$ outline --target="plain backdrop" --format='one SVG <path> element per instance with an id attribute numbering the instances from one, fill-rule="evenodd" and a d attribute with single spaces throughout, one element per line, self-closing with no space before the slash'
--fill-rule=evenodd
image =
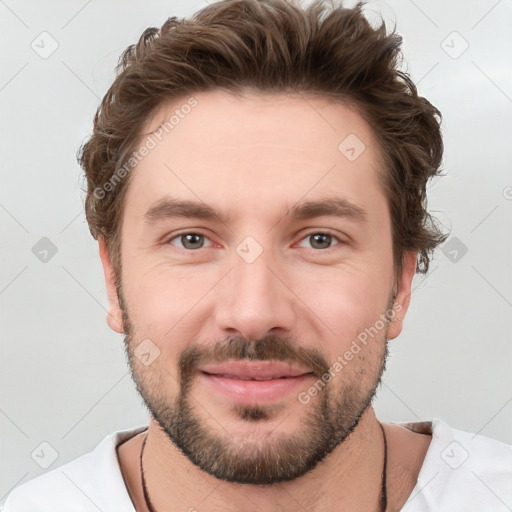
<path id="1" fill-rule="evenodd" d="M 132 382 L 124 357 L 123 337 L 108 328 L 105 318 L 108 304 L 97 245 L 89 233 L 83 210 L 80 169 L 76 162 L 75 152 L 90 133 L 94 112 L 113 79 L 118 56 L 149 26 L 159 26 L 170 16 L 188 16 L 207 4 L 199 1 L 18 1 L 0 1 L 0 102 L 1 106 L 0 195 L 1 251 L 0 280 L 1 333 L 0 380 L 1 475 L 0 499 L 13 487 L 92 449 L 109 433 L 147 423 L 147 414 Z M 458 428 L 512 443 L 512 170 L 512 76 L 510 64 L 512 9 L 511 1 L 409 1 L 369 2 L 365 10 L 372 21 L 380 14 L 404 36 L 404 68 L 414 79 L 421 93 L 442 111 L 445 146 L 444 170 L 446 175 L 429 186 L 429 207 L 450 233 L 447 243 L 437 251 L 429 277 L 415 278 L 412 302 L 402 335 L 392 342 L 388 369 L 374 406 L 382 421 L 419 421 L 439 417 Z M 46 453 L 43 466 L 37 458 L 37 453 Z"/>

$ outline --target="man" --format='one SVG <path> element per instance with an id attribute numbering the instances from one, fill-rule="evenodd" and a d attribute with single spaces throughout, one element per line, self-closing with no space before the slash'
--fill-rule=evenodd
<path id="1" fill-rule="evenodd" d="M 111 434 L 92 452 L 16 488 L 6 500 L 4 511 L 290 511 L 304 510 L 397 511 L 505 510 L 511 506 L 512 449 L 507 444 L 453 429 L 441 420 L 411 424 L 380 424 L 371 405 L 385 367 L 388 341 L 399 336 L 409 304 L 413 274 L 427 271 L 432 250 L 445 239 L 426 211 L 426 184 L 439 170 L 443 152 L 439 111 L 418 94 L 409 77 L 396 69 L 402 39 L 382 26 L 375 29 L 363 17 L 361 4 L 350 10 L 318 2 L 304 8 L 285 0 L 229 0 L 212 4 L 188 20 L 169 19 L 160 30 L 150 29 L 123 54 L 119 73 L 96 114 L 92 136 L 79 154 L 87 179 L 86 213 L 92 235 L 98 240 L 110 305 L 108 326 L 125 337 L 128 360 L 136 386 L 151 414 L 150 425 Z"/>

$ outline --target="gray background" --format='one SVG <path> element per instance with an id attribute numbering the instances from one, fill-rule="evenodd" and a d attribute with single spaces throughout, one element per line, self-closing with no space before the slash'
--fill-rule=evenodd
<path id="1" fill-rule="evenodd" d="M 149 26 L 160 26 L 169 15 L 186 16 L 203 7 L 205 2 L 164 1 L 20 1 L 0 1 L 1 188 L 0 193 L 1 248 L 0 285 L 1 329 L 0 382 L 1 474 L 0 499 L 13 487 L 46 471 L 41 465 L 52 469 L 94 448 L 107 433 L 147 423 L 146 413 L 132 383 L 124 357 L 122 336 L 110 331 L 105 320 L 107 301 L 97 244 L 90 236 L 83 212 L 80 171 L 75 159 L 76 150 L 89 133 L 95 108 L 111 82 L 119 54 Z M 371 20 L 378 13 L 395 22 L 403 37 L 407 68 L 423 94 L 443 112 L 446 149 L 444 167 L 447 175 L 431 185 L 429 207 L 452 233 L 445 247 L 438 251 L 429 277 L 415 279 L 412 303 L 402 335 L 392 343 L 388 370 L 376 402 L 377 414 L 385 421 L 417 421 L 440 417 L 455 427 L 512 443 L 512 340 L 512 236 L 512 127 L 512 79 L 510 65 L 512 6 L 511 0 L 491 1 L 405 1 L 371 2 L 366 9 Z M 40 253 L 43 236 L 49 239 L 58 252 Z"/>

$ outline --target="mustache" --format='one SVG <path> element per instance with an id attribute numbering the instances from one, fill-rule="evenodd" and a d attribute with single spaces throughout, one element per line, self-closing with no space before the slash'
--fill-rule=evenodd
<path id="1" fill-rule="evenodd" d="M 211 363 L 221 363 L 230 360 L 238 360 L 279 361 L 294 364 L 298 363 L 308 368 L 316 375 L 320 377 L 328 371 L 329 367 L 324 356 L 318 349 L 299 346 L 289 339 L 278 337 L 274 335 L 269 335 L 260 340 L 248 340 L 240 336 L 233 336 L 208 346 L 195 344 L 188 347 L 181 353 L 178 362 L 181 384 L 186 384 L 194 373 L 201 365 Z"/>

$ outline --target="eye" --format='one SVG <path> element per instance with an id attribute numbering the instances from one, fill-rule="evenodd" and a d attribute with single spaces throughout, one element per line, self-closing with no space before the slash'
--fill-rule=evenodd
<path id="1" fill-rule="evenodd" d="M 310 240 L 313 249 L 328 249 L 332 247 L 333 240 L 337 240 L 340 244 L 342 243 L 340 239 L 326 232 L 314 232 L 307 235 L 301 240 Z M 338 243 L 333 245 L 339 245 Z"/>
<path id="2" fill-rule="evenodd" d="M 167 243 L 175 245 L 172 241 L 178 240 L 182 244 L 177 246 L 187 250 L 194 250 L 201 249 L 204 245 L 204 241 L 209 239 L 206 236 L 199 233 L 191 232 L 186 232 L 178 235 L 170 239 Z"/>
<path id="3" fill-rule="evenodd" d="M 186 250 L 193 251 L 205 247 L 205 240 L 209 241 L 209 239 L 203 234 L 195 232 L 184 232 L 170 239 L 167 243 L 174 245 Z M 300 245 L 302 246 L 303 241 L 309 240 L 311 244 L 311 248 L 317 250 L 326 250 L 331 248 L 336 245 L 343 243 L 339 238 L 327 232 L 321 231 L 310 233 L 303 238 Z M 332 244 L 335 239 L 339 244 Z"/>

